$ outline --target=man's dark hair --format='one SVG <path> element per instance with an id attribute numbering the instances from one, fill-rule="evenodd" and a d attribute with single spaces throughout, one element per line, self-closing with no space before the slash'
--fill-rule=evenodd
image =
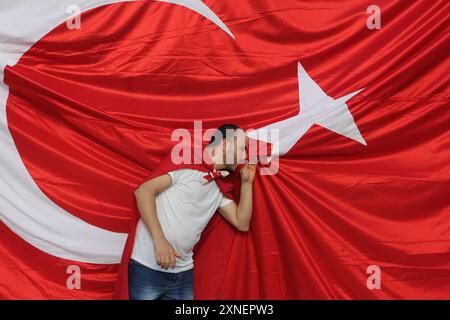
<path id="1" fill-rule="evenodd" d="M 233 132 L 239 129 L 240 129 L 240 127 L 234 124 L 226 124 L 222 125 L 216 130 L 209 143 L 209 146 L 216 146 L 223 141 L 224 138 L 229 138 L 231 137 L 227 137 L 227 132 L 233 131 Z"/>

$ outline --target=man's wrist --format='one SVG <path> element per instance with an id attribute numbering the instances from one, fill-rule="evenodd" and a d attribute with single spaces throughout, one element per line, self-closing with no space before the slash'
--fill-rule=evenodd
<path id="1" fill-rule="evenodd" d="M 159 243 L 165 241 L 166 241 L 164 234 L 161 232 L 159 232 L 154 235 L 152 235 L 152 239 L 155 243 Z"/>
<path id="2" fill-rule="evenodd" d="M 251 188 L 253 185 L 253 181 L 245 180 L 241 180 L 241 188 L 245 187 L 247 188 Z"/>

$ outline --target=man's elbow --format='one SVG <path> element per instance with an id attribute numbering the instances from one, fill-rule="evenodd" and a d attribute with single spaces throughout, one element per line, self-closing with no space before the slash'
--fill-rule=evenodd
<path id="1" fill-rule="evenodd" d="M 145 195 L 147 195 L 150 193 L 148 192 L 152 192 L 152 189 L 147 186 L 148 185 L 142 184 L 134 190 L 134 196 L 138 199 Z"/>
<path id="2" fill-rule="evenodd" d="M 139 197 L 142 192 L 142 185 L 138 186 L 134 191 L 134 195 L 137 199 Z"/>
<path id="3" fill-rule="evenodd" d="M 248 232 L 250 228 L 250 226 L 248 225 L 236 225 L 236 229 L 241 232 Z"/>

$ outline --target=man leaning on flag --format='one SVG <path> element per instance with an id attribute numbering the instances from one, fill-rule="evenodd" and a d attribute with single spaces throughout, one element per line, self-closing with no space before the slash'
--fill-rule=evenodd
<path id="1" fill-rule="evenodd" d="M 240 231 L 248 231 L 252 214 L 252 189 L 256 168 L 254 164 L 246 163 L 240 170 L 241 182 L 239 202 L 234 201 L 232 181 L 224 177 L 240 168 L 239 164 L 245 163 L 247 138 L 244 131 L 236 125 L 226 124 L 218 128 L 203 152 L 202 163 L 174 165 L 171 159 L 166 158 L 149 179 L 145 179 L 134 191 L 139 215 L 134 232 L 130 232 L 125 251 L 131 251 L 128 256 L 124 253 L 122 264 L 126 264 L 128 276 L 128 298 L 134 300 L 167 299 L 193 299 L 194 274 L 193 269 L 193 248 L 200 238 L 201 233 L 217 210 L 231 225 Z"/>

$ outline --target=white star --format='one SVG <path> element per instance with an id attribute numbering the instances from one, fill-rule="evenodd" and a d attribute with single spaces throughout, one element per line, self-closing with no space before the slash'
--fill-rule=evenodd
<path id="1" fill-rule="evenodd" d="M 272 153 L 270 158 L 276 156 L 280 156 L 286 154 L 307 131 L 315 124 L 359 142 L 364 145 L 367 145 L 363 137 L 362 137 L 346 104 L 347 101 L 364 89 L 361 89 L 335 100 L 324 93 L 317 83 L 309 76 L 300 63 L 298 63 L 298 75 L 300 110 L 298 115 L 292 117 L 249 132 L 248 136 L 253 139 L 257 139 L 272 144 Z"/>

